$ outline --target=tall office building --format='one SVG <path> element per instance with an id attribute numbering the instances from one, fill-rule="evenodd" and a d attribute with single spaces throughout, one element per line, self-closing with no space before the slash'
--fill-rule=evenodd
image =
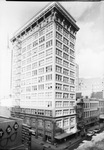
<path id="1" fill-rule="evenodd" d="M 75 78 L 76 78 L 75 74 L 76 70 L 75 61 L 75 47 L 76 33 L 79 29 L 74 19 L 63 7 L 60 3 L 52 2 L 42 10 L 20 29 L 15 34 L 11 40 L 13 45 L 12 78 L 12 87 L 14 102 L 14 106 L 20 106 L 20 108 L 15 107 L 12 111 L 12 115 L 17 115 L 17 117 L 23 118 L 25 123 L 30 124 L 36 132 L 36 136 L 42 136 L 45 141 L 48 137 L 51 138 L 51 142 L 62 137 L 58 134 L 67 133 L 74 133 L 77 131 L 76 124 L 76 113 L 74 107 L 75 101 Z"/>

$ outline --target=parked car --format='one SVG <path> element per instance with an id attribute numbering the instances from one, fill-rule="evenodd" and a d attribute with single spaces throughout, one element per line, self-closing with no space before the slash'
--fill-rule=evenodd
<path id="1" fill-rule="evenodd" d="M 96 133 L 94 131 L 90 130 L 87 132 L 87 136 L 92 136 Z"/>
<path id="2" fill-rule="evenodd" d="M 100 131 L 100 129 L 95 129 L 93 130 L 95 133 L 99 133 Z"/>

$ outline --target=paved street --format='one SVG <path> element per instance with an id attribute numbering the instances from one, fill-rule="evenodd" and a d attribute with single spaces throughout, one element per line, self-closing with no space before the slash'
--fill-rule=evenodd
<path id="1" fill-rule="evenodd" d="M 32 138 L 31 150 L 43 150 L 44 145 L 43 147 L 44 144 L 46 148 L 44 149 L 47 150 L 62 150 L 66 148 L 66 150 L 73 150 L 77 148 L 78 148 L 79 144 L 84 140 L 89 140 L 90 142 L 91 138 L 90 136 L 90 138 L 86 137 L 82 138 L 80 136 L 77 138 L 75 138 L 71 139 L 71 144 L 70 146 L 69 142 L 66 142 L 62 144 L 58 145 L 57 149 L 55 146 L 51 145 L 50 144 L 45 142 L 45 143 L 38 139 L 35 139 L 35 137 L 33 135 Z M 100 123 L 100 128 L 103 128 L 101 129 L 103 132 L 104 128 L 104 124 L 102 123 Z M 99 126 L 97 125 L 94 127 L 89 128 L 92 130 L 97 127 Z M 67 147 L 71 146 L 70 147 L 70 148 Z"/>

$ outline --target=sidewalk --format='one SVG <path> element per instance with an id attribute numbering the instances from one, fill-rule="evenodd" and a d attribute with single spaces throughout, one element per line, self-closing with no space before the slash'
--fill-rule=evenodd
<path id="1" fill-rule="evenodd" d="M 65 150 L 66 148 L 66 150 L 71 147 L 75 144 L 83 140 L 83 138 L 79 136 L 79 137 L 71 139 L 71 141 L 67 141 L 62 143 L 63 144 L 58 144 L 57 146 L 49 144 L 50 143 L 44 142 L 38 139 L 32 138 L 32 143 L 33 143 L 35 144 L 32 144 L 32 148 L 31 150 L 35 149 L 35 147 L 34 148 L 33 145 L 35 146 L 36 146 L 37 145 L 39 149 L 39 150 L 43 150 L 44 147 L 45 149 L 46 150 Z"/>

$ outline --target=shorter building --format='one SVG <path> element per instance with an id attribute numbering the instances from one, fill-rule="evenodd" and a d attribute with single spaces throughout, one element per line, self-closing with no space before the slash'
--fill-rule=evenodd
<path id="1" fill-rule="evenodd" d="M 0 116 L 0 150 L 2 149 L 3 150 L 9 150 L 14 149 L 12 150 L 17 150 L 21 147 L 22 150 L 25 150 L 23 149 L 22 140 L 22 120 L 20 119 L 14 118 L 16 119 L 12 118 L 8 118 Z"/>
<path id="2" fill-rule="evenodd" d="M 93 126 L 97 124 L 99 124 L 100 121 L 104 119 L 104 101 L 103 99 L 91 98 L 78 98 L 77 101 L 77 111 L 76 109 L 77 116 L 76 114 L 77 118 L 77 125 L 78 129 L 82 129 L 81 130 L 84 128 L 85 128 L 87 132 L 87 128 L 88 129 Z"/>

